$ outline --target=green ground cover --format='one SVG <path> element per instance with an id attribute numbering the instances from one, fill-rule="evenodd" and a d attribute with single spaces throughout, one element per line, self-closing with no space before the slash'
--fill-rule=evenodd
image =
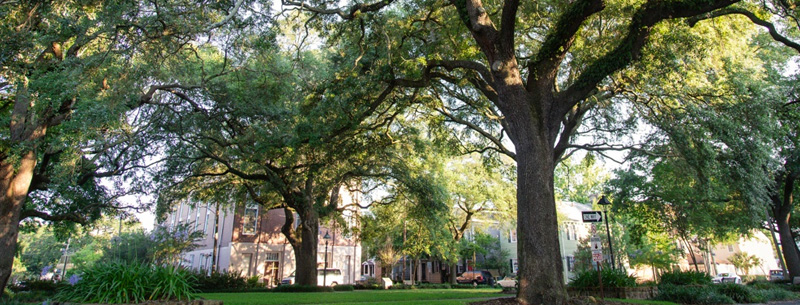
<path id="1" fill-rule="evenodd" d="M 630 299 L 624 299 L 606 298 L 606 300 L 618 301 L 632 304 L 653 305 L 678 305 L 680 304 L 676 303 L 665 301 L 642 300 Z"/>
<path id="2" fill-rule="evenodd" d="M 270 292 L 262 293 L 203 293 L 198 295 L 206 299 L 222 300 L 224 305 L 246 305 L 295 304 L 434 304 L 439 305 L 464 304 L 485 299 L 512 296 L 507 294 L 502 294 L 500 289 L 426 289 L 422 290 L 364 290 L 348 292 L 318 293 L 274 293 Z"/>

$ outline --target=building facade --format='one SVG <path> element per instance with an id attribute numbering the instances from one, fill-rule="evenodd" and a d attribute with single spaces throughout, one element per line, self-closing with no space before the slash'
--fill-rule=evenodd
<path id="1" fill-rule="evenodd" d="M 212 205 L 193 205 L 184 203 L 175 209 L 161 225 L 174 226 L 181 223 L 188 223 L 205 234 L 197 249 L 183 254 L 182 264 L 189 269 L 212 271 L 212 264 L 216 264 L 216 270 L 223 272 L 234 272 L 248 277 L 257 276 L 266 286 L 274 286 L 294 272 L 296 267 L 294 250 L 280 230 L 287 218 L 283 208 L 265 210 L 257 204 L 243 204 L 229 208 L 218 208 Z M 343 284 L 353 284 L 358 278 L 361 267 L 361 245 L 358 239 L 340 226 L 331 223 L 319 228 L 317 263 L 319 269 L 323 268 L 327 258 L 328 268 L 340 269 L 343 277 Z M 349 228 L 353 228 L 356 224 L 357 210 L 346 210 L 343 214 Z M 326 241 L 323 237 L 326 233 L 331 238 Z M 294 218 L 299 219 L 295 213 Z"/>

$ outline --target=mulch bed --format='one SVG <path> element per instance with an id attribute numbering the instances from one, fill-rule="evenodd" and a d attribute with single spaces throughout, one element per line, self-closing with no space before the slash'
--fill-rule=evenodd
<path id="1" fill-rule="evenodd" d="M 613 301 L 605 301 L 597 299 L 590 297 L 574 297 L 569 300 L 567 304 L 570 305 L 631 305 L 628 303 L 619 302 Z M 501 298 L 477 302 L 469 303 L 471 305 L 517 305 L 522 304 L 517 301 L 515 297 L 509 297 L 507 298 Z"/>

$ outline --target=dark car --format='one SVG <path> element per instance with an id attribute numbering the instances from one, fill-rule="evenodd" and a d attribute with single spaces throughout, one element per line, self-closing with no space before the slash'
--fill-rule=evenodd
<path id="1" fill-rule="evenodd" d="M 780 281 L 785 280 L 785 276 L 784 275 L 783 270 L 770 270 L 769 273 L 769 280 L 772 281 Z"/>
<path id="2" fill-rule="evenodd" d="M 493 284 L 492 277 L 491 273 L 487 271 L 466 271 L 456 278 L 458 283 L 463 283 L 482 284 L 491 285 Z"/>

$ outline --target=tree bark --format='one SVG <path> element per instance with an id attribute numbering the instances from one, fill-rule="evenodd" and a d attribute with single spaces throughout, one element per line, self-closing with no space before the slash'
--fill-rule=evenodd
<path id="1" fill-rule="evenodd" d="M 286 222 L 281 231 L 288 240 L 294 251 L 296 267 L 295 272 L 295 284 L 302 285 L 314 286 L 318 285 L 317 278 L 317 262 L 319 222 L 319 212 L 313 207 L 313 201 L 309 200 L 303 196 L 296 193 L 292 196 L 287 196 L 284 198 L 289 206 L 293 207 L 298 214 L 301 221 L 296 230 L 293 228 L 294 218 L 290 209 L 285 208 Z M 299 230 L 299 238 L 297 235 Z"/>
<path id="2" fill-rule="evenodd" d="M 14 256 L 16 251 L 20 217 L 22 208 L 27 197 L 35 166 L 36 166 L 36 154 L 34 150 L 30 150 L 23 154 L 18 166 L 16 167 L 6 158 L 0 161 L 0 246 L 5 254 L 0 256 L 0 280 L 1 288 L 6 287 L 12 271 Z"/>
<path id="3" fill-rule="evenodd" d="M 779 179 L 778 187 L 783 186 L 783 199 L 774 194 L 772 197 L 773 203 L 773 214 L 778 227 L 778 232 L 781 243 L 781 248 L 789 274 L 790 280 L 800 275 L 800 253 L 791 232 L 790 219 L 793 206 L 793 191 L 795 179 L 788 177 L 785 179 Z"/>
<path id="4" fill-rule="evenodd" d="M 552 232 L 558 232 L 554 193 L 554 163 L 551 143 L 547 143 L 546 135 L 529 134 L 524 137 L 514 137 L 517 150 L 518 173 L 517 201 L 518 201 L 517 215 L 519 278 L 519 288 L 517 297 L 522 304 L 547 304 L 560 305 L 565 303 L 568 297 L 563 281 L 563 264 L 561 259 L 558 235 Z"/>

